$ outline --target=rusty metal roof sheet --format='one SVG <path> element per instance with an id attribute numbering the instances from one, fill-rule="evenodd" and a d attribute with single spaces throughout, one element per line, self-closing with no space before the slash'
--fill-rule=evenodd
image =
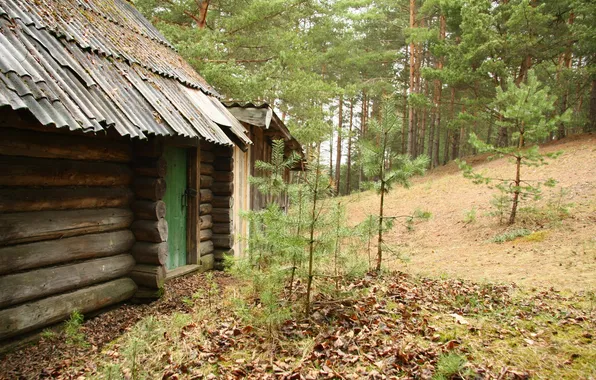
<path id="1" fill-rule="evenodd" d="M 166 39 L 128 2 L 119 0 L 0 0 L 0 107 L 10 107 L 15 110 L 28 109 L 42 124 L 88 131 L 99 131 L 113 126 L 121 135 L 144 138 L 146 134 L 200 136 L 211 142 L 229 145 L 233 142 L 222 129 L 227 127 L 245 143 L 250 143 L 242 126 L 231 114 L 220 111 L 223 107 L 217 98 L 218 94 L 177 53 Z M 211 107 L 195 101 L 195 97 L 204 97 L 217 106 Z"/>

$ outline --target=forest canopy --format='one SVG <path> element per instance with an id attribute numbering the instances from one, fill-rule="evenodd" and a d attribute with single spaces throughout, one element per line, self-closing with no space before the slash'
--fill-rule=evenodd
<path id="1" fill-rule="evenodd" d="M 502 147 L 519 145 L 517 139 L 502 126 L 504 116 L 494 106 L 498 92 L 527 81 L 529 71 L 535 74 L 539 87 L 548 87 L 555 100 L 549 113 L 554 118 L 568 113 L 543 140 L 559 139 L 571 134 L 596 130 L 596 3 L 590 0 L 561 0 L 549 1 L 527 0 L 407 0 L 136 0 L 135 4 L 165 35 L 197 70 L 228 99 L 268 103 L 278 110 L 294 135 L 307 146 L 322 143 L 330 169 L 340 193 L 360 188 L 362 179 L 361 159 L 357 141 L 366 135 L 368 120 L 380 118 L 380 105 L 387 100 L 391 101 L 401 120 L 401 131 L 395 149 L 415 157 L 426 153 L 433 167 L 476 152 L 468 138 L 472 133 L 487 143 Z"/>

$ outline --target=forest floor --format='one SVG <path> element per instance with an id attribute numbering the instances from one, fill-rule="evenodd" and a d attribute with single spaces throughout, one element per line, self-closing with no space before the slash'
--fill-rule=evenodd
<path id="1" fill-rule="evenodd" d="M 397 225 L 388 236 L 388 242 L 407 260 L 386 260 L 391 271 L 356 279 L 344 279 L 336 285 L 332 279 L 321 278 L 315 286 L 326 291 L 316 293 L 311 318 L 305 319 L 302 313 L 284 314 L 281 309 L 269 310 L 247 292 L 252 287 L 226 273 L 217 272 L 174 279 L 166 284 L 164 297 L 150 304 L 125 304 L 82 322 L 75 319 L 41 333 L 41 340 L 0 357 L 0 379 L 41 378 L 72 379 L 238 379 L 361 379 L 596 379 L 596 136 L 584 136 L 545 147 L 546 151 L 565 150 L 564 154 L 544 168 L 543 177 L 555 177 L 566 192 L 560 200 L 556 190 L 546 192 L 544 200 L 521 213 L 520 223 L 506 229 L 489 213 L 491 192 L 464 179 L 453 163 L 415 180 L 410 190 L 396 189 L 389 195 L 388 215 L 411 214 L 416 208 L 432 212 L 431 220 L 416 222 L 412 231 Z M 358 223 L 376 206 L 376 195 L 369 193 L 349 196 L 350 221 Z M 476 167 L 504 177 L 510 170 L 505 160 L 486 162 L 480 156 L 472 160 Z M 534 232 L 526 237 L 498 244 L 489 241 L 497 235 L 522 226 Z M 299 283 L 285 306 L 300 310 L 305 286 Z M 476 209 L 476 220 L 466 220 L 466 210 Z M 536 177 L 535 168 L 527 171 Z"/>
<path id="2" fill-rule="evenodd" d="M 402 259 L 388 258 L 390 268 L 406 272 L 432 276 L 445 276 L 479 281 L 514 283 L 528 287 L 548 288 L 553 287 L 558 290 L 596 291 L 596 135 L 580 135 L 543 146 L 540 151 L 551 153 L 563 150 L 562 155 L 545 166 L 523 168 L 522 177 L 531 180 L 554 178 L 559 182 L 555 188 L 543 188 L 544 195 L 542 201 L 527 201 L 523 203 L 516 224 L 509 227 L 499 223 L 499 217 L 488 215 L 494 209 L 489 201 L 498 190 L 492 190 L 483 185 L 475 185 L 465 178 L 454 162 L 434 170 L 423 177 L 416 178 L 409 189 L 395 188 L 386 197 L 385 216 L 408 215 L 417 210 L 430 211 L 431 220 L 418 222 L 411 232 L 401 223 L 385 236 L 387 243 Z M 348 213 L 351 223 L 358 223 L 378 209 L 378 197 L 373 191 L 349 196 Z M 485 156 L 474 156 L 466 160 L 477 170 L 498 178 L 513 178 L 515 167 L 505 158 L 487 161 Z M 531 231 L 532 235 L 501 243 L 491 242 L 498 235 L 521 228 Z"/>
<path id="3" fill-rule="evenodd" d="M 201 274 L 173 280 L 167 284 L 163 298 L 149 305 L 127 304 L 82 323 L 67 322 L 62 330 L 45 330 L 40 342 L 8 354 L 0 361 L 0 379 L 240 379 L 495 379 L 596 379 L 596 298 L 576 295 L 565 296 L 553 290 L 527 291 L 512 285 L 479 284 L 464 280 L 427 278 L 400 273 L 389 273 L 341 282 L 335 292 L 321 293 L 314 299 L 312 318 L 286 317 L 272 330 L 270 322 L 276 318 L 255 302 L 251 314 L 237 304 L 243 289 L 250 288 L 227 274 L 219 272 L 212 275 Z M 302 305 L 294 299 L 290 304 Z"/>

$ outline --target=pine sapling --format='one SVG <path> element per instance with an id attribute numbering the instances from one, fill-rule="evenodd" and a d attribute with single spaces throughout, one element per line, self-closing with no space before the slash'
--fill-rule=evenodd
<path id="1" fill-rule="evenodd" d="M 375 186 L 380 196 L 377 226 L 377 254 L 375 270 L 379 273 L 382 264 L 384 240 L 383 235 L 386 222 L 384 218 L 385 196 L 395 184 L 409 187 L 409 179 L 415 175 L 423 174 L 430 161 L 424 155 L 412 160 L 408 155 L 397 154 L 394 150 L 401 132 L 401 122 L 398 117 L 394 105 L 388 101 L 382 105 L 381 120 L 370 120 L 366 138 L 361 143 L 362 147 L 364 171 L 369 178 L 375 179 Z"/>

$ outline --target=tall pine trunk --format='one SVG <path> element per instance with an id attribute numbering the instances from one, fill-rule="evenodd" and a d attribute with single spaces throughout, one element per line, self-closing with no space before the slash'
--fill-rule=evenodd
<path id="1" fill-rule="evenodd" d="M 596 76 L 592 80 L 589 108 L 589 119 L 584 131 L 588 132 L 596 132 Z"/>
<path id="2" fill-rule="evenodd" d="M 305 303 L 305 315 L 310 317 L 311 305 L 312 284 L 314 276 L 314 267 L 313 269 L 314 259 L 315 241 L 314 237 L 317 218 L 317 208 L 319 185 L 321 172 L 319 155 L 317 155 L 316 171 L 315 176 L 315 181 L 314 185 L 312 206 L 310 214 L 311 220 L 309 227 L 308 257 L 307 289 Z M 320 143 L 319 145 L 319 153 L 320 151 Z"/>
<path id="3" fill-rule="evenodd" d="M 366 108 L 367 100 L 366 92 L 364 89 L 362 93 L 361 110 L 360 135 L 360 139 L 364 139 L 366 135 L 366 120 L 367 106 Z M 362 163 L 362 152 L 360 152 L 361 159 L 360 160 L 360 164 L 358 184 L 358 188 L 359 190 L 364 179 L 364 169 Z"/>
<path id="4" fill-rule="evenodd" d="M 381 187 L 380 189 L 381 195 L 379 207 L 378 235 L 378 239 L 376 269 L 377 272 L 380 272 L 382 263 L 382 255 L 383 233 L 383 224 L 384 198 L 386 186 L 385 179 L 385 155 L 387 148 L 388 133 L 389 132 L 385 131 L 383 136 L 382 147 L 383 157 L 380 161 L 380 175 Z"/>
<path id="5" fill-rule="evenodd" d="M 568 71 L 571 67 L 572 55 L 572 47 L 573 41 L 569 40 L 567 44 L 566 50 L 563 55 L 563 65 Z M 569 90 L 567 86 L 561 98 L 560 103 L 560 112 L 561 116 L 567 109 L 568 105 L 568 100 Z M 566 135 L 565 123 L 561 121 L 558 126 L 557 131 L 557 139 L 563 139 Z M 568 23 L 570 26 L 574 23 L 575 16 L 573 12 L 571 12 L 569 18 Z"/>
<path id="6" fill-rule="evenodd" d="M 432 150 L 430 156 L 432 167 L 439 167 L 439 156 L 441 132 L 441 106 L 442 84 L 440 79 L 434 79 L 433 104 L 433 118 L 432 123 L 434 126 L 434 130 L 432 136 Z M 446 19 L 444 15 L 440 15 L 439 40 L 444 41 L 446 33 Z M 443 70 L 443 57 L 439 57 L 436 63 L 436 70 Z"/>
<path id="7" fill-rule="evenodd" d="M 351 166 L 352 144 L 352 139 L 353 117 L 353 99 L 350 99 L 350 111 L 349 128 L 348 137 L 347 160 L 347 165 L 346 188 L 346 194 L 350 195 L 351 191 Z"/>
<path id="8" fill-rule="evenodd" d="M 336 150 L 336 163 L 335 168 L 336 166 L 335 177 L 335 192 L 338 196 L 340 192 L 341 166 L 342 142 L 343 115 L 343 95 L 339 95 L 339 107 L 338 128 L 338 132 Z"/>
<path id="9" fill-rule="evenodd" d="M 411 156 L 415 155 L 415 135 L 416 111 L 414 107 L 410 105 L 409 108 L 408 129 L 408 133 L 407 154 Z M 416 66 L 417 46 L 411 41 L 410 46 L 409 89 L 409 94 L 411 95 L 415 93 L 416 81 Z M 410 28 L 415 28 L 416 6 L 416 0 L 410 0 L 410 13 L 409 24 Z"/>

